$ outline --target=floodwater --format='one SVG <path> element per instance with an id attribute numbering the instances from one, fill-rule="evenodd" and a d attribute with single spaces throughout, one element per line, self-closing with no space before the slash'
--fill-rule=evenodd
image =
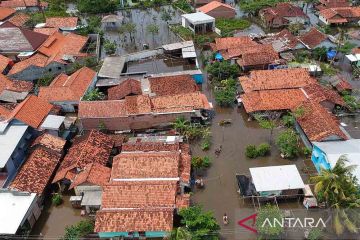
<path id="1" fill-rule="evenodd" d="M 69 226 L 77 223 L 82 220 L 87 218 L 80 216 L 80 209 L 73 209 L 69 200 L 70 196 L 63 195 L 63 203 L 59 206 L 55 206 L 51 204 L 51 197 L 47 198 L 45 205 L 40 217 L 36 223 L 30 235 L 35 235 L 45 237 L 45 239 L 60 239 L 64 235 L 66 226 Z"/>
<path id="2" fill-rule="evenodd" d="M 128 62 L 127 65 L 127 73 L 141 72 L 145 72 L 148 74 L 152 74 L 172 72 L 189 70 L 193 70 L 197 68 L 196 67 L 195 63 L 192 63 L 185 59 L 171 58 L 160 57 L 158 58 L 154 58 L 148 59 L 132 62 Z"/>
<path id="3" fill-rule="evenodd" d="M 180 23 L 181 19 L 181 13 L 177 10 L 172 8 L 172 6 L 165 6 L 158 8 L 153 8 L 144 10 L 140 9 L 133 9 L 118 11 L 117 14 L 124 17 L 123 23 L 134 23 L 136 26 L 136 31 L 132 35 L 130 39 L 130 33 L 123 33 L 121 34 L 117 31 L 105 31 L 104 38 L 113 42 L 115 41 L 117 45 L 117 55 L 125 54 L 143 50 L 143 45 L 145 44 L 149 45 L 149 49 L 153 49 L 165 44 L 173 43 L 181 41 L 169 28 L 167 23 L 161 18 L 164 11 L 170 13 L 171 19 L 167 22 L 170 24 Z M 155 34 L 151 34 L 148 30 L 148 26 L 152 24 L 157 25 L 159 32 Z M 102 51 L 102 57 L 106 57 L 104 51 Z"/>
<path id="4" fill-rule="evenodd" d="M 195 189 L 192 198 L 192 203 L 202 205 L 204 209 L 213 211 L 216 218 L 222 227 L 220 232 L 223 239 L 257 239 L 255 234 L 238 226 L 237 223 L 242 212 L 247 216 L 255 212 L 254 206 L 250 200 L 243 201 L 237 192 L 238 188 L 235 176 L 237 173 L 249 175 L 249 168 L 265 166 L 291 164 L 296 164 L 298 169 L 301 173 L 304 181 L 307 182 L 307 175 L 301 172 L 307 165 L 310 169 L 313 167 L 311 161 L 303 161 L 303 159 L 289 160 L 281 158 L 273 139 L 272 144 L 271 155 L 267 157 L 252 159 L 247 159 L 244 154 L 245 147 L 250 144 L 258 144 L 270 141 L 270 131 L 265 129 L 261 129 L 255 121 L 248 121 L 248 116 L 242 108 L 222 108 L 215 105 L 214 97 L 210 89 L 210 86 L 204 83 L 203 92 L 207 95 L 209 100 L 214 104 L 216 113 L 211 125 L 212 139 L 212 148 L 206 152 L 202 151 L 199 144 L 192 145 L 192 154 L 202 156 L 208 155 L 212 160 L 212 165 L 206 172 L 203 178 L 205 185 L 204 189 Z M 296 201 L 284 202 L 279 203 L 279 207 L 283 209 L 304 209 L 303 204 Z M 232 124 L 224 127 L 217 124 L 224 119 L 232 119 Z M 225 212 L 228 216 L 230 223 L 226 226 L 222 226 L 222 217 Z M 222 151 L 219 157 L 215 157 L 214 149 L 218 148 L 222 144 Z M 279 128 L 274 131 L 273 138 L 282 129 Z"/>

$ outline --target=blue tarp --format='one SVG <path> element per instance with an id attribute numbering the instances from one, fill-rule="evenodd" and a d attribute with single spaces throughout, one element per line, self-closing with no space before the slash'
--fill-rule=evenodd
<path id="1" fill-rule="evenodd" d="M 223 60 L 223 58 L 221 54 L 220 53 L 216 53 L 215 58 L 217 60 Z"/>
<path id="2" fill-rule="evenodd" d="M 335 50 L 329 50 L 327 53 L 327 59 L 330 60 L 334 58 L 335 58 L 335 57 L 337 53 L 337 51 Z"/>

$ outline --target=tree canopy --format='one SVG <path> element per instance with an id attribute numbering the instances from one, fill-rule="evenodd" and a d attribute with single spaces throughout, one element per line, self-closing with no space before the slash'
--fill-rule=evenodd
<path id="1" fill-rule="evenodd" d="M 116 11 L 118 6 L 117 7 L 118 2 L 113 0 L 78 0 L 77 5 L 77 9 L 82 13 L 88 13 L 92 14 L 105 13 Z"/>

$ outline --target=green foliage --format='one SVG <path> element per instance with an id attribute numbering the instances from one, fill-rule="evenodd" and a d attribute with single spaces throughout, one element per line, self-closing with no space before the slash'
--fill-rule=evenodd
<path id="1" fill-rule="evenodd" d="M 77 9 L 78 9 L 80 13 L 84 13 L 95 14 L 112 12 L 117 10 L 118 1 L 112 0 L 77 0 Z"/>
<path id="2" fill-rule="evenodd" d="M 322 238 L 323 234 L 322 230 L 318 228 L 311 228 L 311 229 L 307 238 L 309 240 L 320 240 Z"/>
<path id="3" fill-rule="evenodd" d="M 61 205 L 63 201 L 62 196 L 58 193 L 57 193 L 53 195 L 52 198 L 52 205 L 53 203 L 56 207 L 57 206 Z"/>
<path id="4" fill-rule="evenodd" d="M 46 74 L 44 75 L 40 78 L 37 81 L 37 85 L 40 86 L 49 86 L 54 78 L 54 75 L 50 74 Z"/>
<path id="5" fill-rule="evenodd" d="M 51 0 L 47 2 L 49 3 L 49 5 L 48 9 L 44 11 L 44 15 L 43 16 L 43 13 L 38 11 L 30 14 L 30 19 L 26 22 L 26 26 L 32 28 L 36 25 L 40 23 L 44 23 L 46 21 L 45 20 L 44 16 L 45 14 L 45 17 L 66 17 L 70 15 L 66 12 L 67 7 L 66 6 L 66 2 L 63 0 Z"/>
<path id="6" fill-rule="evenodd" d="M 336 69 L 332 66 L 329 64 L 324 63 L 320 63 L 320 66 L 324 74 L 325 75 L 329 76 L 333 76 L 338 72 L 337 69 Z"/>
<path id="7" fill-rule="evenodd" d="M 286 127 L 290 127 L 289 128 L 294 126 L 295 124 L 295 117 L 291 114 L 287 114 L 282 117 L 282 121 L 283 125 L 285 125 Z"/>
<path id="8" fill-rule="evenodd" d="M 301 50 L 296 53 L 295 54 L 295 61 L 298 63 L 302 63 L 307 62 L 310 57 L 310 55 L 308 51 L 304 50 Z"/>
<path id="9" fill-rule="evenodd" d="M 174 129 L 184 136 L 188 139 L 191 140 L 195 139 L 200 138 L 206 139 L 211 137 L 211 134 L 210 129 L 203 126 L 199 124 L 195 124 L 190 122 L 183 117 L 178 117 L 173 124 Z"/>
<path id="10" fill-rule="evenodd" d="M 248 145 L 245 150 L 245 156 L 249 158 L 254 158 L 261 157 L 265 156 L 270 153 L 270 145 L 266 143 L 263 143 L 258 146 L 254 145 Z"/>
<path id="11" fill-rule="evenodd" d="M 238 75 L 240 72 L 240 70 L 237 64 L 232 64 L 228 61 L 223 61 L 221 62 L 217 61 L 211 64 L 206 67 L 207 72 L 211 75 L 211 79 L 217 81 L 219 81 L 230 78 L 235 79 Z"/>
<path id="12" fill-rule="evenodd" d="M 211 138 L 209 137 L 205 138 L 204 138 L 201 144 L 201 149 L 204 151 L 209 150 L 211 146 Z"/>
<path id="13" fill-rule="evenodd" d="M 245 0 L 240 2 L 240 7 L 244 12 L 249 14 L 252 15 L 257 15 L 260 10 L 266 7 L 273 6 L 274 6 L 279 2 L 286 2 L 286 0 Z"/>
<path id="14" fill-rule="evenodd" d="M 91 220 L 83 220 L 76 224 L 71 226 L 67 226 L 65 229 L 65 234 L 62 239 L 63 240 L 78 240 L 82 239 L 88 235 L 89 234 L 93 232 L 94 228 L 94 222 Z"/>
<path id="15" fill-rule="evenodd" d="M 288 29 L 291 33 L 296 35 L 298 34 L 300 30 L 304 29 L 304 24 L 300 23 L 291 23 L 288 27 Z"/>
<path id="16" fill-rule="evenodd" d="M 218 105 L 225 107 L 232 106 L 236 98 L 236 88 L 232 87 L 224 87 L 226 88 L 222 88 L 215 90 L 215 100 Z"/>
<path id="17" fill-rule="evenodd" d="M 172 20 L 172 15 L 171 10 L 163 10 L 161 14 L 161 19 L 167 23 Z"/>
<path id="18" fill-rule="evenodd" d="M 261 239 L 275 239 L 284 231 L 283 227 L 278 224 L 273 224 L 274 220 L 275 219 L 276 219 L 280 222 L 283 217 L 281 212 L 279 208 L 277 206 L 268 204 L 260 208 L 256 218 L 256 228 Z M 270 221 L 271 225 L 266 223 L 264 224 L 265 220 L 267 222 L 266 218 Z"/>
<path id="19" fill-rule="evenodd" d="M 146 29 L 147 29 L 148 32 L 154 35 L 158 33 L 159 33 L 159 27 L 155 24 L 149 24 Z"/>
<path id="20" fill-rule="evenodd" d="M 348 94 L 349 93 L 345 93 L 342 97 L 346 104 L 349 109 L 349 110 L 353 111 L 357 111 L 355 110 L 360 109 L 360 104 L 357 100 L 356 97 L 353 96 Z"/>
<path id="21" fill-rule="evenodd" d="M 188 1 L 186 0 L 180 0 L 173 2 L 173 6 L 178 8 L 182 10 L 187 13 L 191 13 L 195 11 L 193 9 L 192 7 Z"/>
<path id="22" fill-rule="evenodd" d="M 326 61 L 327 57 L 327 51 L 326 47 L 318 47 L 314 49 L 313 48 L 312 54 L 313 58 L 314 58 L 319 61 Z"/>
<path id="23" fill-rule="evenodd" d="M 356 47 L 356 44 L 351 43 L 349 42 L 345 42 L 343 45 L 339 46 L 337 50 L 343 54 L 350 54 L 353 48 Z"/>
<path id="24" fill-rule="evenodd" d="M 101 100 L 105 99 L 105 95 L 101 92 L 100 92 L 98 88 L 96 88 L 94 89 L 90 91 L 89 91 L 84 95 L 82 100 L 87 101 L 94 101 Z"/>
<path id="25" fill-rule="evenodd" d="M 201 169 L 205 169 L 211 166 L 211 161 L 209 157 L 207 156 L 203 157 L 197 156 L 194 157 L 192 157 L 191 161 L 191 165 L 193 169 L 199 170 Z"/>
<path id="26" fill-rule="evenodd" d="M 192 240 L 192 237 L 190 232 L 184 227 L 179 227 L 174 229 L 170 232 L 169 240 Z"/>
<path id="27" fill-rule="evenodd" d="M 308 157 L 309 156 L 311 155 L 312 151 L 313 150 L 307 147 L 303 147 L 302 150 L 303 155 Z"/>
<path id="28" fill-rule="evenodd" d="M 173 25 L 171 28 L 171 29 L 174 33 L 178 35 L 185 40 L 192 40 L 194 36 L 193 32 L 189 29 L 180 25 Z"/>
<path id="29" fill-rule="evenodd" d="M 219 239 L 218 231 L 221 229 L 215 218 L 212 212 L 208 211 L 208 212 L 203 211 L 202 207 L 198 206 L 192 206 L 192 207 L 181 209 L 178 214 L 182 217 L 181 222 L 185 227 L 191 234 L 193 240 L 214 240 Z"/>
<path id="30" fill-rule="evenodd" d="M 93 69 L 94 71 L 98 71 L 99 69 L 99 63 L 96 58 L 97 57 L 87 57 L 83 59 L 80 61 L 78 61 L 74 62 L 69 68 L 68 67 L 66 72 L 69 76 L 70 75 L 76 71 L 82 68 L 83 67 L 87 67 Z"/>
<path id="31" fill-rule="evenodd" d="M 146 9 L 160 7 L 160 6 L 169 4 L 169 1 L 167 0 L 140 0 L 137 6 L 142 9 Z"/>
<path id="32" fill-rule="evenodd" d="M 288 129 L 289 130 L 282 131 L 279 135 L 276 140 L 276 144 L 278 147 L 280 151 L 284 156 L 286 158 L 292 158 L 296 156 L 299 152 L 299 138 L 295 131 Z"/>
<path id="33" fill-rule="evenodd" d="M 110 55 L 115 53 L 117 49 L 117 46 L 115 42 L 112 42 L 108 40 L 105 40 L 104 45 L 104 49 L 106 53 Z"/>
<path id="34" fill-rule="evenodd" d="M 234 19 L 216 19 L 216 27 L 221 30 L 221 34 L 224 35 L 226 35 L 236 30 L 242 30 L 250 27 L 251 25 L 251 24 L 248 20 L 236 18 L 232 18 Z"/>
<path id="35" fill-rule="evenodd" d="M 89 34 L 94 33 L 101 34 L 101 18 L 98 16 L 89 16 L 91 17 L 87 18 L 87 25 L 79 28 L 78 33 L 81 35 L 85 35 L 85 36 Z"/>
<path id="36" fill-rule="evenodd" d="M 194 36 L 194 40 L 197 45 L 201 46 L 209 43 L 214 42 L 215 36 L 216 38 L 216 35 L 206 34 L 207 35 L 197 34 L 195 35 Z"/>
<path id="37" fill-rule="evenodd" d="M 276 126 L 276 119 L 266 118 L 259 115 L 254 115 L 254 117 L 259 124 L 259 125 L 261 128 L 270 130 L 270 144 L 272 140 L 273 131 Z"/>

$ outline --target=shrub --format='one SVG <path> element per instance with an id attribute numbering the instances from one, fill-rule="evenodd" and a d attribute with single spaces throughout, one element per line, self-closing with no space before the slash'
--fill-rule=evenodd
<path id="1" fill-rule="evenodd" d="M 266 143 L 263 143 L 259 145 L 256 149 L 258 156 L 265 156 L 270 153 L 270 145 Z"/>
<path id="2" fill-rule="evenodd" d="M 216 22 L 216 27 L 221 30 L 221 35 L 226 35 L 233 31 L 238 30 L 242 30 L 247 28 L 250 27 L 251 23 L 249 21 L 242 19 L 238 19 L 234 18 L 236 19 L 217 19 Z"/>
<path id="3" fill-rule="evenodd" d="M 105 52 L 108 54 L 114 54 L 116 52 L 117 48 L 116 43 L 114 42 L 108 41 L 110 40 L 105 40 L 104 47 Z"/>
<path id="4" fill-rule="evenodd" d="M 273 205 L 268 204 L 263 207 L 262 206 L 257 214 L 256 222 L 256 226 L 259 236 L 260 234 L 260 239 L 278 239 L 278 236 L 284 231 L 283 227 L 279 224 L 269 225 L 271 224 L 264 224 L 264 223 L 267 219 L 272 223 L 276 219 L 281 222 L 282 217 L 283 218 L 282 214 L 280 210 L 277 206 L 273 206 Z"/>
<path id="5" fill-rule="evenodd" d="M 93 232 L 94 228 L 94 222 L 90 220 L 83 220 L 76 224 L 71 226 L 67 226 L 65 229 L 65 234 L 62 240 L 71 240 L 84 239 L 82 238 Z"/>
<path id="6" fill-rule="evenodd" d="M 201 145 L 201 149 L 204 151 L 209 150 L 211 145 L 211 139 L 209 138 L 205 138 L 202 143 Z"/>
<path id="7" fill-rule="evenodd" d="M 58 206 L 62 204 L 63 200 L 62 201 L 62 196 L 58 193 L 57 193 L 53 195 L 52 200 L 52 204 L 55 204 L 53 205 Z"/>
<path id="8" fill-rule="evenodd" d="M 311 149 L 307 147 L 303 147 L 302 149 L 303 155 L 308 156 L 310 156 L 312 152 L 312 150 Z"/>
<path id="9" fill-rule="evenodd" d="M 116 10 L 118 2 L 113 0 L 90 0 L 92 1 L 86 0 L 78 0 L 77 3 L 77 9 L 82 13 L 87 13 L 94 14 L 111 12 Z"/>
<path id="10" fill-rule="evenodd" d="M 298 154 L 299 150 L 298 144 L 299 140 L 298 136 L 293 130 L 289 129 L 280 133 L 276 140 L 276 144 L 278 147 L 282 155 L 284 155 L 285 158 L 292 158 L 296 156 Z"/>
<path id="11" fill-rule="evenodd" d="M 246 157 L 250 158 L 254 158 L 258 157 L 258 154 L 257 149 L 255 145 L 248 145 L 247 147 L 246 145 L 245 153 Z"/>
<path id="12" fill-rule="evenodd" d="M 354 96 L 348 94 L 344 94 L 346 95 L 343 95 L 343 99 L 348 107 L 351 111 L 354 111 L 360 108 L 360 104 L 356 99 Z"/>
<path id="13" fill-rule="evenodd" d="M 173 2 L 173 6 L 178 8 L 182 10 L 187 13 L 192 13 L 193 11 L 193 9 L 189 2 L 186 0 L 179 0 L 175 2 Z"/>
<path id="14" fill-rule="evenodd" d="M 96 88 L 90 91 L 85 94 L 82 100 L 87 101 L 92 101 L 103 100 L 105 97 L 104 93 L 100 92 L 98 88 Z"/>
<path id="15" fill-rule="evenodd" d="M 191 166 L 195 169 L 204 169 L 210 167 L 211 163 L 211 161 L 209 157 L 207 156 L 203 157 L 197 156 L 193 157 L 192 156 L 191 162 Z"/>
<path id="16" fill-rule="evenodd" d="M 286 115 L 285 114 L 282 118 L 282 122 L 284 126 L 285 125 L 287 127 L 293 127 L 295 124 L 295 117 L 293 115 L 289 114 Z"/>

